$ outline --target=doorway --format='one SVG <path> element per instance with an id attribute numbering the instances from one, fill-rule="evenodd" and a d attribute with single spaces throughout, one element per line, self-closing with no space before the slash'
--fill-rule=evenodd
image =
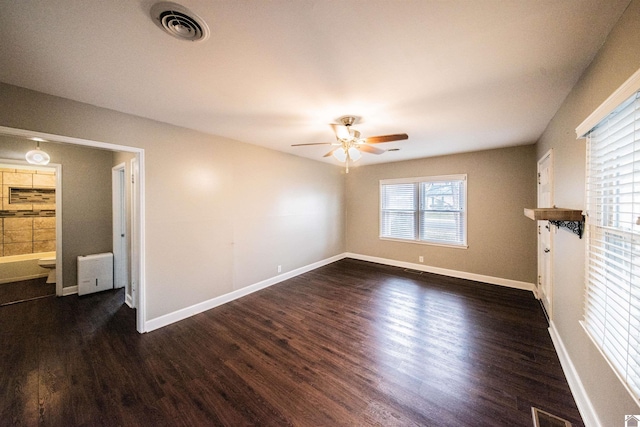
<path id="1" fill-rule="evenodd" d="M 539 298 L 549 320 L 553 320 L 553 235 L 551 232 L 551 227 L 548 221 L 538 221 L 538 242 L 537 247 L 538 269 L 538 278 L 537 289 Z M 537 189 L 537 202 L 538 208 L 542 208 L 553 207 L 553 151 L 549 150 L 538 162 L 537 171 L 538 180 Z"/>
<path id="2" fill-rule="evenodd" d="M 140 148 L 82 139 L 0 126 L 0 135 L 4 135 L 24 139 L 38 138 L 50 142 L 90 147 L 116 152 L 129 153 L 136 161 L 138 175 L 136 182 L 135 204 L 136 208 L 132 222 L 135 226 L 135 234 L 131 234 L 131 260 L 130 269 L 136 272 L 135 284 L 136 288 L 135 297 L 132 302 L 136 309 L 136 330 L 141 333 L 146 332 L 145 319 L 145 295 L 144 290 L 145 280 L 144 257 L 145 252 L 144 245 L 145 224 L 144 219 L 144 150 Z M 62 253 L 62 239 L 58 238 L 56 243 L 58 253 Z M 62 284 L 62 268 L 57 268 L 58 283 Z M 132 276 L 131 281 L 135 280 Z"/>
<path id="3" fill-rule="evenodd" d="M 60 266 L 56 242 L 60 235 L 60 226 L 61 208 L 60 165 L 51 163 L 45 165 L 33 165 L 21 160 L 2 158 L 0 162 L 0 179 L 4 189 L 0 197 L 0 286 L 0 306 L 8 305 L 57 295 L 57 272 Z"/>

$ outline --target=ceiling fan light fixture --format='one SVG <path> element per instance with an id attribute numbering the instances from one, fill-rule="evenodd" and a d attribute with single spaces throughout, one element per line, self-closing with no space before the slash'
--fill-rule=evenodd
<path id="1" fill-rule="evenodd" d="M 50 158 L 49 154 L 45 152 L 40 149 L 40 141 L 37 141 L 36 149 L 28 151 L 25 156 L 26 161 L 31 164 L 40 165 L 46 165 L 50 162 Z"/>
<path id="2" fill-rule="evenodd" d="M 337 160 L 341 162 L 345 162 L 347 158 L 347 153 L 344 149 L 343 147 L 340 147 L 335 150 L 334 149 L 333 155 Z"/>
<path id="3" fill-rule="evenodd" d="M 387 151 L 376 147 L 372 144 L 378 144 L 409 139 L 407 134 L 393 134 L 362 138 L 360 132 L 351 127 L 360 120 L 360 117 L 354 116 L 343 116 L 337 119 L 340 124 L 336 123 L 332 124 L 337 140 L 336 142 L 292 144 L 293 146 L 330 145 L 336 147 L 324 155 L 325 158 L 332 156 L 341 163 L 345 163 L 345 169 L 347 174 L 349 171 L 349 162 L 353 163 L 359 160 L 362 156 L 362 151 L 372 154 L 381 154 Z M 393 152 L 399 149 L 392 149 Z"/>
<path id="4" fill-rule="evenodd" d="M 355 147 L 350 147 L 347 151 L 348 154 L 350 159 L 355 162 L 355 161 L 359 160 L 362 156 L 360 151 Z"/>

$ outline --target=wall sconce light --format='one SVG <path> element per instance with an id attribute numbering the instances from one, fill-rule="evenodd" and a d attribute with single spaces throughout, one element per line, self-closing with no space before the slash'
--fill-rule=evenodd
<path id="1" fill-rule="evenodd" d="M 39 139 L 34 139 L 37 143 L 36 149 L 32 150 L 26 153 L 25 158 L 28 163 L 38 165 L 47 165 L 50 161 L 50 156 L 45 152 L 41 150 L 39 143 L 44 140 Z"/>

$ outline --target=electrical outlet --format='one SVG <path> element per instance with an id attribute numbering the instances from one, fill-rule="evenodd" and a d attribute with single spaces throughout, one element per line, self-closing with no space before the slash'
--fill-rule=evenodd
<path id="1" fill-rule="evenodd" d="M 424 258 L 423 256 L 419 256 L 419 262 L 422 263 L 424 262 Z"/>
<path id="2" fill-rule="evenodd" d="M 277 272 L 280 273 L 281 273 L 282 269 L 282 267 L 283 266 L 279 265 L 277 267 Z"/>

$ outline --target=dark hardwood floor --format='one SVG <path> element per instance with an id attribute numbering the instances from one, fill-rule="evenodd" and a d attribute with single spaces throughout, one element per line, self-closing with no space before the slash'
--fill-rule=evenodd
<path id="1" fill-rule="evenodd" d="M 22 281 L 0 284 L 0 306 L 18 303 L 24 301 L 38 298 L 51 297 L 55 296 L 55 284 L 46 284 L 47 277 L 40 278 Z"/>
<path id="2" fill-rule="evenodd" d="M 560 416 L 579 426 L 583 425 L 551 342 L 541 308 L 530 292 L 428 274 L 419 275 L 396 268 L 347 259 L 329 265 L 164 328 L 140 336 L 135 330 L 135 312 L 123 305 L 124 291 L 112 291 L 81 297 L 47 298 L 0 308 L 0 425 L 105 426 L 167 425 L 354 426 L 532 426 L 531 405 Z"/>

